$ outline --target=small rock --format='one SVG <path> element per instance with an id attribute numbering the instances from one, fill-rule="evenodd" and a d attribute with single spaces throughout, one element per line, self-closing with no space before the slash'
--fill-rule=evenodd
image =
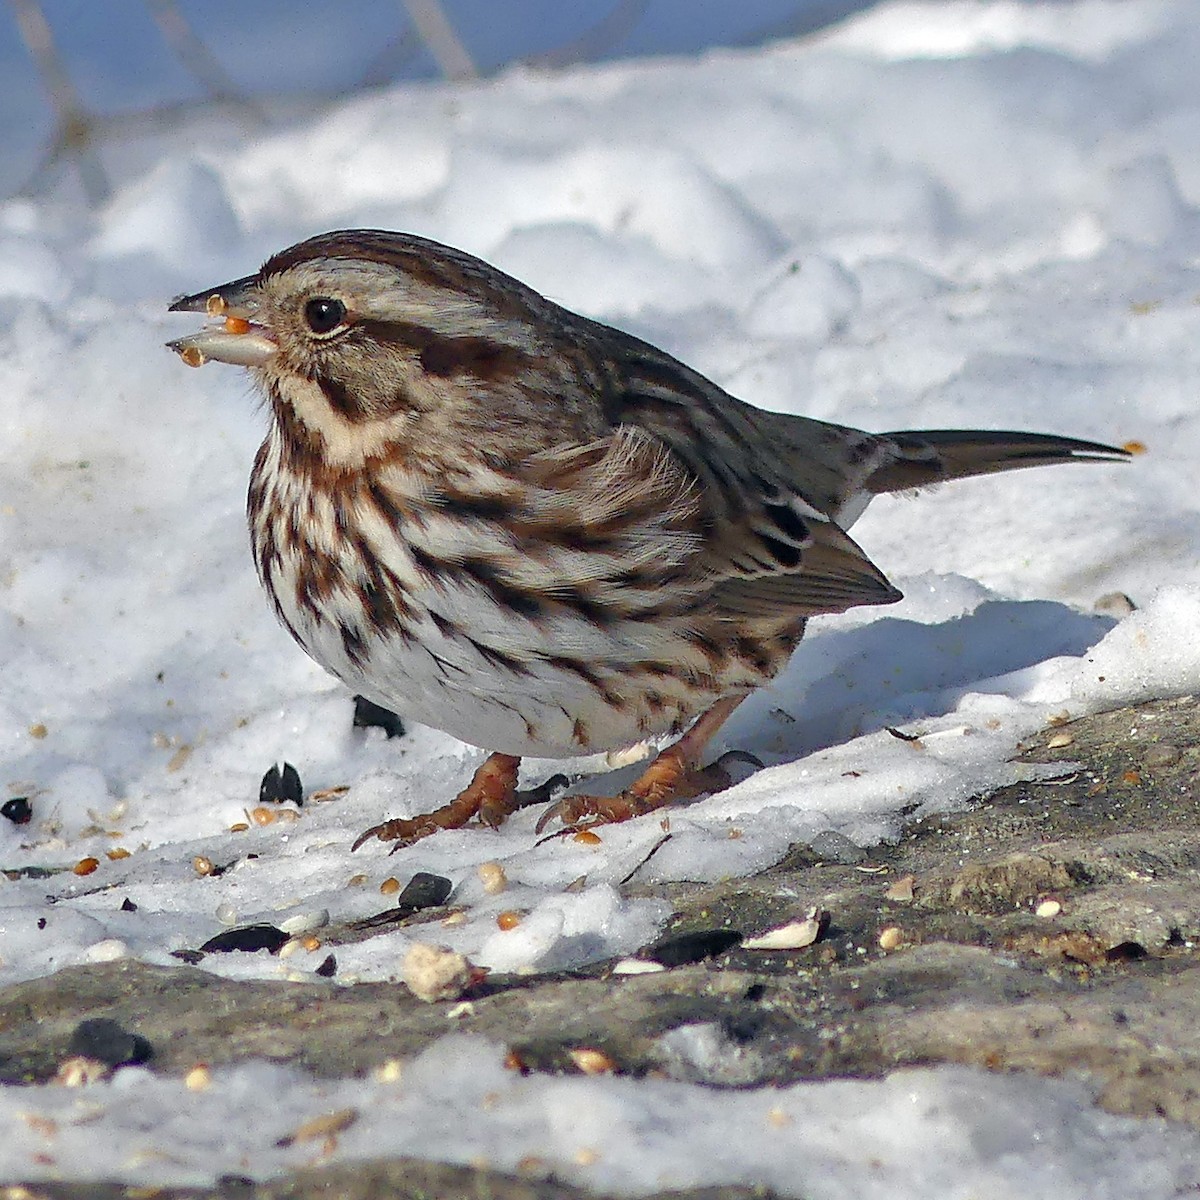
<path id="1" fill-rule="evenodd" d="M 89 1018 L 79 1023 L 72 1034 L 68 1049 L 71 1056 L 86 1058 L 103 1064 L 108 1067 L 142 1063 L 149 1059 L 153 1052 L 150 1043 L 142 1036 L 126 1031 L 117 1021 L 107 1018 Z"/>
<path id="2" fill-rule="evenodd" d="M 865 851 L 843 834 L 830 828 L 818 834 L 809 842 L 810 849 L 816 856 L 826 861 L 846 865 L 855 865 L 864 861 L 867 856 Z"/>
<path id="3" fill-rule="evenodd" d="M 415 872 L 397 898 L 397 907 L 406 910 L 406 915 L 444 904 L 453 889 L 453 885 L 450 879 L 427 872 Z"/>
<path id="4" fill-rule="evenodd" d="M 240 952 L 255 952 L 265 949 L 275 955 L 289 939 L 288 934 L 273 925 L 262 923 L 227 930 L 212 937 L 200 947 L 201 952 L 207 953 Z"/>
<path id="5" fill-rule="evenodd" d="M 1163 743 L 1150 746 L 1142 756 L 1142 765 L 1149 768 L 1156 768 L 1172 766 L 1179 761 L 1182 756 L 1180 749 L 1175 745 Z"/>

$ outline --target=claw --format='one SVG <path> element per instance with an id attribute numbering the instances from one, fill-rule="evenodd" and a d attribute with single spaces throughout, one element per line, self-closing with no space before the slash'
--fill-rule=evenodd
<path id="1" fill-rule="evenodd" d="M 373 837 L 383 841 L 393 841 L 392 853 L 440 830 L 461 828 L 478 815 L 488 823 L 498 824 L 519 805 L 516 787 L 519 758 L 497 753 L 491 755 L 477 770 L 468 786 L 450 803 L 430 812 L 407 818 L 392 819 L 370 828 L 360 835 L 351 846 L 353 852 Z"/>
<path id="2" fill-rule="evenodd" d="M 706 768 L 689 767 L 676 747 L 669 747 L 659 754 L 629 789 L 614 797 L 582 796 L 565 797 L 544 811 L 534 828 L 539 836 L 554 819 L 562 820 L 563 829 L 552 836 L 574 833 L 597 825 L 621 822 L 653 811 L 675 801 L 720 792 L 734 783 L 726 764 L 743 763 L 761 769 L 764 764 L 749 752 L 734 750 L 726 752 Z"/>

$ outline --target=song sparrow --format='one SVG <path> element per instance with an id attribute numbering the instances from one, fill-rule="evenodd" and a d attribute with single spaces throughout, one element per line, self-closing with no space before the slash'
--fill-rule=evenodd
<path id="1" fill-rule="evenodd" d="M 528 798 L 516 791 L 519 756 L 572 757 L 688 730 L 617 798 L 570 797 L 547 812 L 567 824 L 622 820 L 717 783 L 698 768 L 704 745 L 745 696 L 771 679 L 792 655 L 810 615 L 896 601 L 901 596 L 845 532 L 875 494 L 1029 465 L 1125 458 L 1122 449 L 1050 435 L 980 431 L 868 432 L 752 408 L 654 346 L 561 308 L 487 263 L 458 250 L 408 234 L 357 230 L 325 233 L 276 254 L 255 274 L 178 300 L 171 311 L 207 312 L 222 322 L 169 344 L 194 366 L 209 359 L 248 367 L 270 403 L 271 426 L 253 467 L 247 508 L 257 571 L 279 618 L 307 653 L 357 693 L 493 752 L 458 798 L 434 812 L 383 822 L 362 834 L 402 844 L 478 817 L 494 826 Z"/>

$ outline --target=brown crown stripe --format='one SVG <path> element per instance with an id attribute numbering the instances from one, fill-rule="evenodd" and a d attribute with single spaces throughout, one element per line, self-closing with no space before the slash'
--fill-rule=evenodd
<path id="1" fill-rule="evenodd" d="M 462 251 L 422 237 L 375 230 L 353 230 L 324 233 L 283 250 L 266 261 L 257 278 L 262 281 L 302 264 L 327 259 L 374 262 L 392 267 L 419 284 L 459 296 L 466 294 L 486 303 L 489 312 L 500 316 L 529 318 L 534 311 L 548 308 L 561 312 L 526 285 Z"/>

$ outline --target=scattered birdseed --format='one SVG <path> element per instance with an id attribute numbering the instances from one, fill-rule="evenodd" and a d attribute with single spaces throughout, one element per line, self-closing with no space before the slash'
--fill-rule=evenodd
<path id="1" fill-rule="evenodd" d="M 57 1137 L 59 1130 L 58 1122 L 48 1117 L 33 1113 L 21 1112 L 20 1117 L 28 1127 L 48 1141 Z M 13 1194 L 16 1189 L 7 1188 L 0 1192 L 0 1200 L 18 1200 Z M 22 1188 L 23 1195 L 19 1200 L 35 1200 L 34 1194 Z"/>
<path id="2" fill-rule="evenodd" d="M 611 1074 L 616 1068 L 616 1062 L 604 1051 L 594 1048 L 576 1048 L 568 1051 L 568 1055 L 580 1072 L 586 1075 Z"/>
<path id="3" fill-rule="evenodd" d="M 1047 741 L 1046 746 L 1051 749 L 1061 748 L 1072 745 L 1074 741 L 1073 735 L 1064 731 L 1053 734 Z"/>
<path id="4" fill-rule="evenodd" d="M 212 1082 L 212 1075 L 210 1067 L 206 1064 L 200 1063 L 192 1067 L 186 1074 L 184 1080 L 185 1088 L 190 1091 L 204 1091 L 210 1087 Z"/>
<path id="5" fill-rule="evenodd" d="M 401 978 L 415 997 L 428 1002 L 457 999 L 473 979 L 474 969 L 465 956 L 446 947 L 424 943 L 416 943 L 407 952 L 401 965 Z"/>
<path id="6" fill-rule="evenodd" d="M 242 832 L 247 831 L 250 827 L 249 822 L 236 822 L 229 827 L 229 832 Z"/>
<path id="7" fill-rule="evenodd" d="M 39 740 L 46 738 L 48 735 L 48 728 L 44 723 L 38 722 L 31 725 L 28 730 L 30 736 Z"/>
<path id="8" fill-rule="evenodd" d="M 202 855 L 198 855 L 193 858 L 192 863 L 195 873 L 201 876 L 210 876 L 214 874 L 216 870 L 214 863 L 207 857 Z"/>
<path id="9" fill-rule="evenodd" d="M 600 1155 L 595 1149 L 588 1147 L 581 1147 L 575 1154 L 574 1159 L 577 1164 L 583 1166 L 589 1166 L 594 1164 L 599 1161 Z"/>
<path id="10" fill-rule="evenodd" d="M 373 1077 L 377 1082 L 387 1084 L 399 1082 L 402 1078 L 404 1068 L 402 1060 L 393 1058 L 386 1060 L 375 1068 L 372 1073 Z"/>
<path id="11" fill-rule="evenodd" d="M 356 873 L 347 880 L 346 886 L 354 887 L 363 885 L 368 881 L 368 876 L 364 873 Z"/>
<path id="12" fill-rule="evenodd" d="M 508 882 L 506 873 L 501 863 L 490 861 L 479 865 L 477 872 L 486 893 L 490 895 L 500 894 L 507 888 Z"/>
<path id="13" fill-rule="evenodd" d="M 325 908 L 306 912 L 296 913 L 279 922 L 279 927 L 291 936 L 302 933 L 328 925 L 330 920 L 329 910 Z"/>
<path id="14" fill-rule="evenodd" d="M 897 949 L 905 942 L 904 931 L 897 926 L 887 926 L 878 934 L 878 944 L 881 949 L 887 952 Z"/>
<path id="15" fill-rule="evenodd" d="M 66 1058 L 59 1066 L 56 1073 L 56 1082 L 66 1087 L 76 1088 L 86 1086 L 104 1080 L 109 1073 L 109 1068 L 103 1063 L 96 1060 L 80 1056 Z"/>
<path id="16" fill-rule="evenodd" d="M 18 796 L 10 799 L 0 806 L 0 815 L 7 819 L 15 824 L 21 825 L 29 823 L 32 817 L 32 809 L 29 798 L 25 796 Z"/>
<path id="17" fill-rule="evenodd" d="M 572 840 L 576 843 L 595 846 L 602 844 L 603 840 L 599 835 L 592 831 L 584 829 L 579 831 L 572 835 Z"/>
<path id="18" fill-rule="evenodd" d="M 337 799 L 348 793 L 350 789 L 349 785 L 336 785 L 316 790 L 310 793 L 309 800 L 316 803 L 325 802 Z"/>
<path id="19" fill-rule="evenodd" d="M 623 959 L 616 962 L 611 969 L 611 975 L 635 975 L 662 972 L 667 969 L 662 963 L 638 959 Z"/>
<path id="20" fill-rule="evenodd" d="M 275 822 L 279 814 L 275 810 L 262 806 L 258 806 L 248 811 L 247 815 L 254 825 L 265 826 Z"/>
<path id="21" fill-rule="evenodd" d="M 1046 919 L 1050 919 L 1058 916 L 1062 911 L 1062 906 L 1061 902 L 1053 898 L 1048 898 L 1039 902 L 1034 910 L 1035 916 Z"/>
<path id="22" fill-rule="evenodd" d="M 468 920 L 468 916 L 466 912 L 462 910 L 458 910 L 449 914 L 441 920 L 441 924 L 445 927 L 453 927 L 465 924 Z"/>
<path id="23" fill-rule="evenodd" d="M 499 913 L 496 918 L 496 924 L 501 931 L 510 931 L 520 925 L 522 918 L 522 914 L 515 910 L 506 910 Z"/>
<path id="24" fill-rule="evenodd" d="M 97 858 L 88 856 L 78 861 L 72 868 L 73 873 L 79 876 L 91 875 L 99 866 L 99 861 Z"/>
<path id="25" fill-rule="evenodd" d="M 394 877 L 387 877 L 379 886 L 379 890 L 381 894 L 388 895 L 397 894 L 400 890 L 400 881 Z"/>
<path id="26" fill-rule="evenodd" d="M 119 861 L 131 857 L 131 853 L 128 849 L 121 847 L 114 847 L 106 852 L 106 857 L 112 861 Z"/>
<path id="27" fill-rule="evenodd" d="M 193 747 L 189 744 L 183 744 L 178 747 L 166 764 L 166 768 L 167 772 L 172 773 L 181 769 L 189 759 L 193 751 Z"/>
<path id="28" fill-rule="evenodd" d="M 817 942 L 828 924 L 829 914 L 813 907 L 802 920 L 789 923 L 743 941 L 742 948 L 749 950 L 784 950 L 801 949 Z"/>
<path id="29" fill-rule="evenodd" d="M 1120 619 L 1127 617 L 1137 610 L 1137 605 L 1127 594 L 1118 591 L 1103 594 L 1094 601 L 1092 610 L 1098 613 Z"/>
<path id="30" fill-rule="evenodd" d="M 302 947 L 309 953 L 314 953 L 322 947 L 322 943 L 321 939 L 311 934 L 300 939 Z"/>
<path id="31" fill-rule="evenodd" d="M 914 894 L 915 877 L 910 874 L 892 882 L 885 891 L 885 899 L 892 901 L 902 903 L 912 902 Z"/>
<path id="32" fill-rule="evenodd" d="M 278 803 L 289 801 L 299 806 L 303 804 L 303 791 L 300 777 L 297 770 L 292 764 L 285 762 L 270 767 L 265 773 L 260 783 L 259 804 Z"/>
<path id="33" fill-rule="evenodd" d="M 352 1125 L 359 1117 L 358 1109 L 348 1108 L 315 1117 L 301 1124 L 293 1133 L 278 1140 L 275 1146 L 285 1148 L 294 1144 L 321 1139 L 330 1139 Z"/>

